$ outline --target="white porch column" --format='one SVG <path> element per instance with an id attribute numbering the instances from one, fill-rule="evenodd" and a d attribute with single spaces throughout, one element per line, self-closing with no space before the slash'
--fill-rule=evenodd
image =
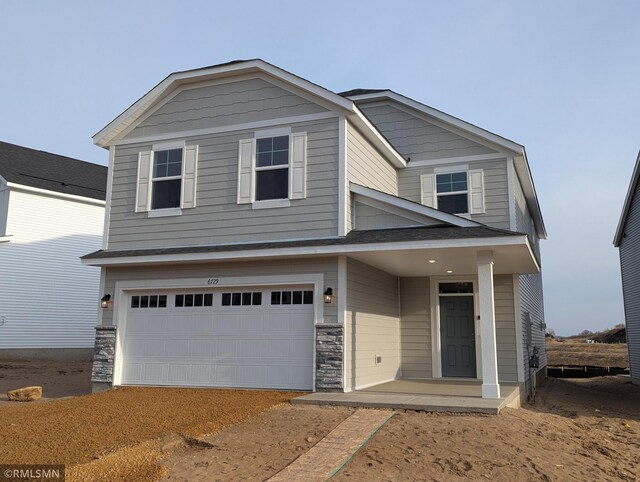
<path id="1" fill-rule="evenodd" d="M 482 397 L 495 399 L 500 398 L 500 389 L 498 381 L 498 374 L 495 317 L 495 308 L 493 274 L 493 251 L 479 251 L 477 256 L 479 307 L 482 363 Z"/>

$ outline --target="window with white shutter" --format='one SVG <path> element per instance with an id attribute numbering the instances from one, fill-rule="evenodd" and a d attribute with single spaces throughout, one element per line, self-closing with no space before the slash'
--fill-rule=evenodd
<path id="1" fill-rule="evenodd" d="M 432 174 L 425 174 L 420 176 L 421 196 L 421 204 L 453 214 L 480 214 L 485 212 L 483 169 L 469 169 L 465 167 L 456 169 L 436 168 L 436 172 Z"/>

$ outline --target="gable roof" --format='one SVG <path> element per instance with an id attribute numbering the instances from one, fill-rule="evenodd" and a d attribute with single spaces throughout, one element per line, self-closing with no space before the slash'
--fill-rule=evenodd
<path id="1" fill-rule="evenodd" d="M 102 147 L 106 147 L 121 134 L 126 131 L 140 119 L 150 109 L 158 104 L 171 92 L 183 85 L 195 83 L 220 78 L 244 74 L 259 73 L 265 74 L 296 88 L 300 89 L 327 102 L 338 112 L 348 116 L 351 122 L 361 129 L 366 138 L 396 167 L 406 167 L 406 161 L 378 130 L 360 111 L 352 101 L 312 82 L 260 59 L 249 60 L 238 60 L 206 67 L 172 73 L 139 99 L 115 119 L 93 136 L 94 143 Z"/>
<path id="2" fill-rule="evenodd" d="M 615 247 L 619 247 L 621 241 L 624 234 L 624 229 L 631 205 L 640 180 L 640 153 L 639 151 L 636 161 L 626 197 L 625 200 L 620 218 L 613 242 Z"/>
<path id="3" fill-rule="evenodd" d="M 521 183 L 528 206 L 534 220 L 538 236 L 546 240 L 546 231 L 533 179 L 524 146 L 487 130 L 431 107 L 388 89 L 354 89 L 338 94 L 353 100 L 356 104 L 387 99 L 397 102 L 418 112 L 426 115 L 463 132 L 480 138 L 493 144 L 507 151 L 513 156 L 515 168 Z"/>
<path id="4" fill-rule="evenodd" d="M 101 200 L 106 199 L 107 167 L 43 151 L 37 150 L 0 141 L 0 176 L 9 183 L 77 196 Z"/>

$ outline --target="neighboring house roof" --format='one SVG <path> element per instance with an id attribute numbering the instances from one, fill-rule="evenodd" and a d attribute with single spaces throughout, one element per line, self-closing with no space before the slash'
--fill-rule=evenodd
<path id="1" fill-rule="evenodd" d="M 624 229 L 632 202 L 640 180 L 640 153 L 639 151 L 636 161 L 626 197 L 614 239 L 614 246 L 618 248 L 624 234 Z"/>
<path id="2" fill-rule="evenodd" d="M 163 248 L 109 251 L 100 250 L 82 257 L 83 260 L 95 260 L 109 258 L 114 258 L 203 253 L 227 252 L 289 248 L 354 245 L 365 244 L 386 243 L 420 241 L 434 241 L 464 239 L 499 238 L 506 238 L 514 236 L 522 237 L 527 234 L 514 232 L 486 226 L 465 227 L 439 225 L 437 226 L 401 228 L 352 231 L 346 236 L 335 238 L 321 238 L 291 241 L 279 241 L 222 245 Z"/>
<path id="3" fill-rule="evenodd" d="M 378 130 L 360 111 L 352 101 L 314 83 L 260 59 L 249 60 L 236 60 L 221 64 L 191 70 L 175 72 L 170 74 L 115 119 L 93 136 L 94 143 L 102 147 L 106 147 L 113 141 L 130 130 L 142 117 L 148 110 L 157 105 L 171 92 L 182 85 L 236 75 L 256 73 L 261 73 L 269 75 L 292 86 L 307 92 L 328 103 L 336 110 L 346 115 L 385 156 L 396 167 L 406 167 L 406 161 Z"/>
<path id="4" fill-rule="evenodd" d="M 0 176 L 9 183 L 77 196 L 85 197 L 100 200 L 106 200 L 107 167 L 84 161 L 0 141 Z"/>
<path id="5" fill-rule="evenodd" d="M 352 100 L 357 103 L 367 101 L 390 99 L 435 119 L 451 127 L 480 138 L 512 153 L 516 170 L 520 179 L 525 196 L 539 235 L 541 239 L 546 239 L 546 231 L 534 184 L 524 146 L 494 133 L 403 95 L 388 89 L 354 89 L 338 94 Z"/>

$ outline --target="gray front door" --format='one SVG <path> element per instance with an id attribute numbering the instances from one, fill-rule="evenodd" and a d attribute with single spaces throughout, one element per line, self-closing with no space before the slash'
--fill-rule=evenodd
<path id="1" fill-rule="evenodd" d="M 476 378 L 476 373 L 474 322 L 474 305 L 472 296 L 441 296 L 440 301 L 440 333 L 441 341 L 442 377 L 457 377 Z"/>

